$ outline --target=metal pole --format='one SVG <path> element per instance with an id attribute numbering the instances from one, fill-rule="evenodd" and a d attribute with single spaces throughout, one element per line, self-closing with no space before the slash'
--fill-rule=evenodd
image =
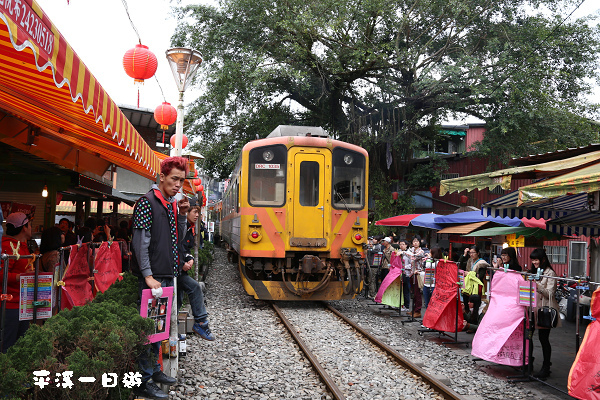
<path id="1" fill-rule="evenodd" d="M 34 261 L 34 292 L 33 305 L 33 323 L 36 324 L 37 320 L 38 295 L 39 273 L 39 257 L 36 257 Z"/>
<path id="2" fill-rule="evenodd" d="M 171 154 L 173 156 L 181 156 L 182 154 L 183 133 L 184 117 L 184 104 L 183 102 L 184 92 L 180 90 L 179 95 L 179 103 L 177 107 L 176 133 L 175 140 L 175 147 L 172 149 Z"/>
<path id="3" fill-rule="evenodd" d="M 64 273 L 64 269 L 63 268 L 64 264 L 65 252 L 64 248 L 60 248 L 62 249 L 59 249 L 59 255 L 58 280 L 62 280 L 62 277 Z M 58 282 L 54 282 L 54 284 L 57 289 L 57 312 L 60 312 L 62 303 L 62 289 L 61 287 L 56 285 L 57 283 Z"/>
<path id="4" fill-rule="evenodd" d="M 7 294 L 8 270 L 9 260 L 8 255 L 2 254 L 3 267 L 2 294 L 1 306 L 0 323 L 0 351 L 2 351 L 4 343 L 4 334 L 5 320 L 6 298 Z"/>

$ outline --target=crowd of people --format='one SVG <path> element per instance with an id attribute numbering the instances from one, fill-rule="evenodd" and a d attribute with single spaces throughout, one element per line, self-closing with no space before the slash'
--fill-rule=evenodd
<path id="1" fill-rule="evenodd" d="M 159 297 L 163 287 L 173 286 L 174 279 L 177 279 L 177 303 L 180 308 L 185 293 L 188 297 L 191 311 L 195 321 L 192 330 L 205 340 L 214 341 L 215 337 L 210 330 L 202 285 L 188 274 L 194 263 L 192 252 L 197 236 L 207 235 L 204 226 L 198 222 L 201 210 L 195 198 L 189 199 L 185 196 L 175 200 L 189 171 L 187 159 L 180 157 L 169 157 L 162 162 L 159 180 L 136 204 L 131 221 L 121 221 L 118 227 L 110 227 L 103 219 L 89 218 L 79 228 L 67 218 L 62 218 L 56 226 L 45 229 L 42 233 L 39 250 L 32 247 L 32 226 L 31 217 L 21 212 L 10 213 L 6 218 L 6 230 L 0 229 L 2 252 L 11 255 L 30 256 L 34 251 L 40 254 L 40 272 L 52 273 L 59 264 L 61 248 L 78 243 L 97 242 L 115 240 L 131 244 L 131 269 L 139 278 L 139 292 L 149 288 Z M 6 352 L 29 328 L 29 321 L 19 321 L 19 286 L 21 274 L 29 274 L 34 270 L 32 258 L 10 258 L 7 277 L 9 298 L 6 303 L 2 347 L 1 351 Z M 153 398 L 169 398 L 159 387 L 157 383 L 170 385 L 176 383 L 176 379 L 168 376 L 162 372 L 158 363 L 159 342 L 150 344 L 148 351 L 140 355 L 137 362 L 142 378 L 141 386 L 136 390 L 136 394 Z M 122 269 L 127 269 L 130 262 L 125 262 Z M 4 277 L 0 269 L 0 283 Z M 4 217 L 0 210 L 0 221 Z"/>
<path id="2" fill-rule="evenodd" d="M 448 257 L 439 247 L 427 248 L 427 243 L 417 235 L 410 242 L 391 234 L 387 236 L 377 236 L 369 238 L 368 251 L 369 262 L 365 273 L 367 297 L 371 298 L 378 303 L 382 303 L 385 292 L 395 284 L 400 286 L 401 298 L 401 311 L 414 318 L 420 318 L 427 309 L 432 295 L 435 289 L 435 274 L 438 263 Z M 541 277 L 536 283 L 536 306 L 533 312 L 534 320 L 530 322 L 531 330 L 537 329 L 542 348 L 543 362 L 541 369 L 532 376 L 545 380 L 550 374 L 552 348 L 549 339 L 551 328 L 539 326 L 535 318 L 540 307 L 547 306 L 558 309 L 558 305 L 555 296 L 557 282 L 549 277 L 557 277 L 543 248 L 535 249 L 530 256 L 532 269 L 525 271 L 519 264 L 516 251 L 514 247 L 503 247 L 499 257 L 492 260 L 492 265 L 482 257 L 482 251 L 477 245 L 465 248 L 456 262 L 459 268 L 464 271 L 464 284 L 462 290 L 463 302 L 463 322 L 462 330 L 468 333 L 476 332 L 489 306 L 486 296 L 486 289 L 492 266 L 497 269 L 508 269 L 514 271 L 535 274 L 539 272 Z M 533 356 L 528 367 L 533 370 Z"/>

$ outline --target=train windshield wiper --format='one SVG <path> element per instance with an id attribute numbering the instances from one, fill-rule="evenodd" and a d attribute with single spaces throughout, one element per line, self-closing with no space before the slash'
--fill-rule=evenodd
<path id="1" fill-rule="evenodd" d="M 334 189 L 335 193 L 343 203 L 348 212 L 350 213 L 350 209 L 347 203 L 344 198 L 338 191 Z"/>

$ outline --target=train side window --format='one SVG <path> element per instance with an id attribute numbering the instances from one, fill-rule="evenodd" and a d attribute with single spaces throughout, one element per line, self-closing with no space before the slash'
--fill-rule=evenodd
<path id="1" fill-rule="evenodd" d="M 365 201 L 364 197 L 365 177 L 365 157 L 361 154 L 354 151 L 342 148 L 335 148 L 333 151 L 333 177 L 332 181 L 333 185 L 332 191 L 333 201 L 333 207 L 343 209 L 348 208 L 355 209 L 362 209 Z"/>
<path id="2" fill-rule="evenodd" d="M 319 204 L 319 163 L 314 161 L 302 161 L 300 165 L 300 174 L 299 191 L 298 195 L 300 204 L 303 206 L 314 207 Z"/>
<path id="3" fill-rule="evenodd" d="M 287 149 L 284 145 L 275 145 L 256 148 L 251 150 L 249 156 L 249 178 L 248 182 L 249 188 L 249 203 L 253 206 L 281 206 L 285 204 Z"/>

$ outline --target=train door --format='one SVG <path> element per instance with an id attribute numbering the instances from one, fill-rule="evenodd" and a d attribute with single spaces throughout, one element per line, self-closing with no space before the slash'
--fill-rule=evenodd
<path id="1" fill-rule="evenodd" d="M 299 151 L 294 154 L 294 160 L 292 165 L 294 180 L 293 215 L 291 245 L 302 247 L 322 247 L 326 246 L 325 233 L 325 163 L 325 155 L 321 153 L 307 153 Z"/>

